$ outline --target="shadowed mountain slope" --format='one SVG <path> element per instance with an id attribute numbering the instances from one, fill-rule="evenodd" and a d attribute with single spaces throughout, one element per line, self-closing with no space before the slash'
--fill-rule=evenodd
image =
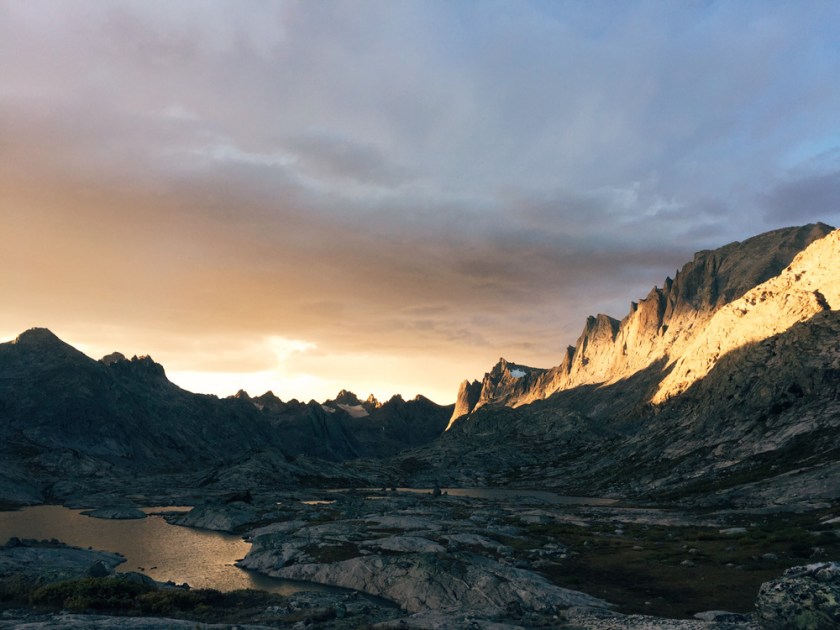
<path id="1" fill-rule="evenodd" d="M 371 405 L 371 413 L 355 414 L 352 408 L 294 401 L 284 403 L 269 393 L 253 400 L 244 392 L 225 399 L 187 392 L 167 380 L 163 367 L 148 357 L 127 359 L 115 352 L 101 361 L 93 360 L 64 342 L 47 329 L 31 329 L 9 343 L 0 344 L 0 476 L 8 481 L 3 488 L 27 483 L 30 488 L 51 483 L 64 476 L 111 474 L 115 471 L 132 471 L 144 474 L 190 472 L 207 467 L 231 464 L 264 450 L 292 459 L 299 455 L 337 461 L 360 456 L 385 456 L 429 442 L 442 432 L 452 411 L 421 397 L 407 402 L 397 397 L 381 405 Z"/>

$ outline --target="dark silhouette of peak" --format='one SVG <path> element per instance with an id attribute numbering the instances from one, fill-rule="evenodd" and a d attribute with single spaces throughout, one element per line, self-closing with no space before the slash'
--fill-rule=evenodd
<path id="1" fill-rule="evenodd" d="M 102 367 L 102 366 L 60 339 L 56 335 L 46 328 L 32 328 L 19 335 L 15 340 L 7 343 L 0 344 L 0 375 L 5 371 L 23 373 L 32 370 L 42 371 L 55 369 L 64 366 L 78 370 L 90 369 L 91 365 Z"/>
<path id="2" fill-rule="evenodd" d="M 83 354 L 62 340 L 47 328 L 32 328 L 22 333 L 11 343 L 19 352 L 52 354 L 57 356 L 78 355 L 84 356 Z"/>
<path id="3" fill-rule="evenodd" d="M 279 413 L 284 411 L 291 406 L 299 408 L 300 404 L 297 400 L 293 399 L 287 403 L 285 403 L 270 390 L 260 396 L 253 398 L 252 401 L 258 408 L 264 409 L 272 412 Z"/>
<path id="4" fill-rule="evenodd" d="M 369 413 L 378 408 L 382 406 L 382 405 L 375 396 L 371 393 L 368 397 L 362 404 L 363 406 Z"/>
<path id="5" fill-rule="evenodd" d="M 123 374 L 130 374 L 140 378 L 160 380 L 168 381 L 163 366 L 157 363 L 150 357 L 145 355 L 139 357 L 135 355 L 130 360 L 113 363 L 110 367 L 117 369 Z"/>
<path id="6" fill-rule="evenodd" d="M 333 400 L 329 401 L 325 404 L 333 403 L 353 406 L 362 405 L 362 401 L 353 392 L 343 389 L 342 389 Z"/>
<path id="7" fill-rule="evenodd" d="M 47 347 L 51 345 L 62 345 L 64 344 L 53 332 L 46 328 L 35 327 L 27 330 L 20 334 L 13 342 L 15 345 L 33 347 Z"/>
<path id="8" fill-rule="evenodd" d="M 127 358 L 121 353 L 116 351 L 101 357 L 100 362 L 106 365 L 110 365 L 119 361 L 127 361 Z"/>

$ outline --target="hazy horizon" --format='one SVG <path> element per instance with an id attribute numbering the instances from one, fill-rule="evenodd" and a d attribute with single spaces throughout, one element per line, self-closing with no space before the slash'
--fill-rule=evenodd
<path id="1" fill-rule="evenodd" d="M 557 365 L 591 313 L 618 317 L 695 253 L 772 229 L 814 222 L 840 224 L 840 83 L 839 4 L 831 2 L 769 4 L 761 2 L 630 3 L 370 1 L 334 2 L 12 2 L 0 3 L 0 217 L 2 221 L 0 338 L 9 341 L 28 328 L 42 325 L 95 359 L 111 352 L 153 356 L 184 389 L 227 396 L 243 388 L 254 396 L 270 389 L 283 399 L 324 400 L 346 387 L 361 397 L 422 394 L 444 405 L 453 402 L 460 381 L 481 377 L 500 357 L 539 368 Z"/>

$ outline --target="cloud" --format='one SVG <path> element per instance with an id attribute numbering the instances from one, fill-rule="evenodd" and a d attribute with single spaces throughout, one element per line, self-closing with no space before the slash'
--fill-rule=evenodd
<path id="1" fill-rule="evenodd" d="M 795 224 L 814 221 L 828 221 L 840 219 L 840 170 L 826 173 L 811 174 L 777 184 L 774 188 L 761 196 L 761 202 L 766 206 L 765 219 L 774 223 L 790 223 Z"/>
<path id="2" fill-rule="evenodd" d="M 832 26 L 840 21 L 838 5 L 790 6 L 760 3 L 626 4 L 362 2 L 328 3 L 146 2 L 0 3 L 0 187 L 2 291 L 16 298 L 0 315 L 2 329 L 65 325 L 88 344 L 110 323 L 109 346 L 164 356 L 182 372 L 244 373 L 224 362 L 265 375 L 276 365 L 265 338 L 301 339 L 318 347 L 293 359 L 303 375 L 351 373 L 386 365 L 422 380 L 426 362 L 440 375 L 476 376 L 499 356 L 547 366 L 576 338 L 586 315 L 602 310 L 620 318 L 634 300 L 700 250 L 747 237 L 761 228 L 837 218 L 838 166 L 835 159 L 840 89 L 824 77 L 840 75 L 840 56 Z M 382 369 L 370 378 L 397 383 Z M 192 350 L 182 339 L 204 339 Z"/>

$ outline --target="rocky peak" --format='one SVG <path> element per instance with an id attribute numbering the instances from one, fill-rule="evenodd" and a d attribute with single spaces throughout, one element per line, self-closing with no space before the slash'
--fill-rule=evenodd
<path id="1" fill-rule="evenodd" d="M 343 389 L 342 388 L 332 401 L 328 401 L 326 404 L 332 403 L 355 406 L 362 405 L 361 400 L 353 392 Z"/>
<path id="2" fill-rule="evenodd" d="M 365 417 L 369 415 L 370 411 L 353 392 L 342 389 L 337 395 L 335 399 L 329 400 L 323 403 L 322 407 L 329 412 L 333 412 L 340 409 L 352 417 L 357 418 Z"/>
<path id="3" fill-rule="evenodd" d="M 528 397 L 528 393 L 547 370 L 509 362 L 505 358 L 500 358 L 496 365 L 485 375 L 481 383 L 464 381 L 459 389 L 456 405 L 448 425 L 447 430 L 459 418 L 487 404 L 504 404 L 515 406 L 533 400 Z"/>
<path id="4" fill-rule="evenodd" d="M 19 351 L 48 355 L 62 356 L 73 355 L 78 355 L 85 356 L 77 350 L 63 341 L 47 328 L 32 328 L 20 334 L 15 340 L 10 343 Z"/>
<path id="5" fill-rule="evenodd" d="M 362 404 L 363 406 L 369 413 L 376 409 L 380 408 L 382 405 L 375 396 L 371 393 L 368 397 Z"/>
<path id="6" fill-rule="evenodd" d="M 501 356 L 498 361 L 490 371 L 489 376 L 494 379 L 498 379 L 503 377 L 509 371 L 509 367 L 507 361 Z"/>
<path id="7" fill-rule="evenodd" d="M 597 379 L 604 379 L 609 370 L 612 358 L 611 353 L 620 325 L 619 321 L 605 314 L 599 314 L 594 317 L 588 316 L 582 332 L 576 343 L 571 366 L 571 371 L 585 371 Z"/>
<path id="8" fill-rule="evenodd" d="M 38 365 L 43 368 L 52 365 L 62 364 L 69 361 L 78 366 L 92 362 L 90 358 L 85 355 L 60 339 L 47 328 L 32 328 L 22 333 L 11 342 L 0 344 L 0 349 L 4 349 L 8 352 L 7 359 L 25 365 Z M 13 365 L 7 361 L 7 367 Z"/>
<path id="9" fill-rule="evenodd" d="M 287 409 L 290 406 L 297 406 L 300 404 L 295 400 L 285 403 L 270 390 L 260 396 L 253 398 L 252 401 L 259 409 L 266 409 L 273 412 L 280 413 Z"/>
<path id="10" fill-rule="evenodd" d="M 125 361 L 113 363 L 112 367 L 120 369 L 137 377 L 160 380 L 167 380 L 164 368 L 161 364 L 155 362 L 151 357 L 146 355 L 140 356 L 134 355 L 129 361 Z"/>
<path id="11" fill-rule="evenodd" d="M 501 357 L 497 363 L 485 377 L 495 382 L 508 378 L 516 379 L 524 377 L 536 369 L 528 366 L 512 363 Z"/>
<path id="12" fill-rule="evenodd" d="M 680 354 L 672 356 L 673 368 L 660 384 L 653 402 L 662 402 L 685 391 L 689 386 L 706 376 L 714 367 L 719 359 L 732 351 L 782 333 L 798 323 L 805 322 L 821 312 L 840 309 L 840 266 L 836 265 L 840 257 L 840 229 L 808 246 L 779 274 L 758 285 L 716 311 L 709 321 Z"/>
<path id="13" fill-rule="evenodd" d="M 470 381 L 466 380 L 461 383 L 459 388 L 455 405 L 452 416 L 447 426 L 447 431 L 457 419 L 473 411 L 481 396 L 482 383 L 477 380 Z"/>
<path id="14" fill-rule="evenodd" d="M 473 409 L 490 403 L 516 406 L 547 397 L 557 391 L 585 384 L 611 383 L 628 377 L 658 362 L 671 363 L 681 356 L 701 333 L 715 314 L 763 283 L 781 274 L 800 252 L 832 232 L 832 227 L 822 223 L 779 229 L 713 250 L 700 251 L 671 278 L 666 278 L 661 288 L 655 286 L 646 297 L 630 305 L 629 313 L 620 321 L 603 314 L 588 318 L 574 348 L 567 351 L 558 367 L 522 378 L 514 387 L 500 385 L 514 367 L 503 359 L 485 376 L 480 397 Z M 470 405 L 456 405 L 457 414 Z"/>
<path id="15" fill-rule="evenodd" d="M 19 335 L 12 343 L 19 346 L 38 347 L 46 347 L 54 345 L 65 345 L 53 332 L 46 328 L 35 327 L 25 331 Z"/>
<path id="16" fill-rule="evenodd" d="M 102 357 L 99 361 L 105 365 L 110 365 L 117 362 L 122 361 L 127 361 L 127 358 L 121 352 L 115 351 Z"/>
<path id="17" fill-rule="evenodd" d="M 603 343 L 610 343 L 614 341 L 620 325 L 619 321 L 605 314 L 599 314 L 594 317 L 590 315 L 587 319 L 582 332 L 575 346 L 575 354 L 580 357 L 591 346 Z"/>
<path id="18" fill-rule="evenodd" d="M 792 261 L 793 257 L 814 241 L 824 237 L 835 228 L 822 223 L 775 230 L 752 237 L 742 242 L 736 241 L 715 250 L 706 250 L 696 253 L 693 260 L 682 267 L 666 291 L 667 307 L 664 319 L 670 320 L 688 311 L 712 311 L 738 298 L 757 285 L 779 274 Z"/>

